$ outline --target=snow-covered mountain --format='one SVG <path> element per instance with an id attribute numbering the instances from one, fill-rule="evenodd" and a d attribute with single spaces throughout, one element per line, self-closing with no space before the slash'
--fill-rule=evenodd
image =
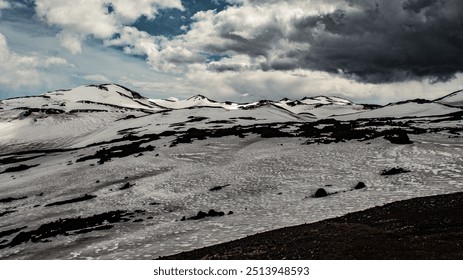
<path id="1" fill-rule="evenodd" d="M 433 101 L 443 104 L 450 105 L 454 106 L 463 107 L 463 90 L 461 90 L 452 93 L 443 97 L 439 98 Z"/>
<path id="2" fill-rule="evenodd" d="M 18 109 L 30 109 L 34 111 L 39 111 L 53 113 L 58 113 L 62 112 L 71 113 L 75 113 L 85 111 L 110 111 L 116 109 L 156 111 L 164 109 L 152 103 L 147 99 L 143 97 L 138 93 L 120 85 L 110 84 L 103 84 L 101 85 L 94 85 L 82 86 L 72 89 L 58 90 L 35 96 L 13 98 L 1 101 L 1 107 L 5 110 Z"/>
<path id="3" fill-rule="evenodd" d="M 411 100 L 407 101 L 394 103 L 389 104 L 381 108 L 364 112 L 349 114 L 344 116 L 340 116 L 339 119 L 345 120 L 360 119 L 395 118 L 405 118 L 428 117 L 442 116 L 454 113 L 460 112 L 462 109 L 453 107 L 443 104 L 435 102 L 424 100 Z"/>
<path id="4" fill-rule="evenodd" d="M 214 244 L 277 228 L 316 221 L 406 198 L 461 191 L 463 134 L 462 108 L 443 104 L 442 100 L 455 100 L 455 95 L 436 101 L 414 100 L 379 106 L 357 104 L 341 98 L 321 96 L 299 100 L 265 100 L 244 104 L 215 101 L 203 96 L 195 96 L 186 100 L 168 99 L 148 99 L 124 86 L 105 84 L 51 92 L 36 96 L 0 100 L 0 259 L 148 259 Z M 398 167 L 411 171 L 395 176 L 382 176 L 382 170 Z M 322 199 L 313 197 L 319 188 L 324 188 L 330 196 Z M 361 181 L 367 187 L 360 190 L 354 188 Z"/>

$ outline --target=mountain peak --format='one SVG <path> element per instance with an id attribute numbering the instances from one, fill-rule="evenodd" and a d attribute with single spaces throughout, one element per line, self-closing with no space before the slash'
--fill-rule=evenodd
<path id="1" fill-rule="evenodd" d="M 349 100 L 346 99 L 333 96 L 327 96 L 319 95 L 321 96 L 308 97 L 304 97 L 301 101 L 306 104 L 316 104 L 327 105 L 331 104 L 340 105 L 348 105 L 353 104 L 353 102 Z"/>
<path id="2" fill-rule="evenodd" d="M 458 90 L 440 98 L 434 100 L 434 102 L 439 102 L 437 103 L 448 105 L 460 107 L 463 107 L 463 90 Z"/>

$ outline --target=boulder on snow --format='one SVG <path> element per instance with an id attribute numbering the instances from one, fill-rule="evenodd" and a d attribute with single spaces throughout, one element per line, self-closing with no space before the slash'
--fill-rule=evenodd
<path id="1" fill-rule="evenodd" d="M 381 175 L 385 176 L 390 175 L 398 175 L 396 174 L 407 173 L 411 171 L 401 168 L 397 167 L 395 167 L 388 170 L 383 170 L 381 174 Z"/>
<path id="2" fill-rule="evenodd" d="M 207 213 L 202 211 L 199 211 L 196 216 L 193 216 L 189 218 L 186 218 L 184 215 L 181 220 L 181 221 L 190 220 L 197 220 L 202 219 L 208 217 L 218 217 L 223 216 L 226 214 L 222 211 L 217 211 L 213 209 L 210 209 Z M 229 214 L 230 216 L 230 213 Z"/>
<path id="3" fill-rule="evenodd" d="M 393 130 L 387 131 L 384 137 L 384 138 L 394 144 L 409 144 L 413 143 L 410 139 L 406 131 L 399 129 L 395 129 L 397 130 Z"/>
<path id="4" fill-rule="evenodd" d="M 313 197 L 318 198 L 324 197 L 328 196 L 328 195 L 327 191 L 323 188 L 319 188 L 315 193 L 313 196 Z"/>
<path id="5" fill-rule="evenodd" d="M 356 190 L 362 189 L 367 187 L 366 186 L 365 183 L 361 182 L 360 182 L 353 188 Z"/>

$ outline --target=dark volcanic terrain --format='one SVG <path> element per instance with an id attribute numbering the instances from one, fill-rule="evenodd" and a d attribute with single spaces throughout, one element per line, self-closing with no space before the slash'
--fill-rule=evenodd
<path id="1" fill-rule="evenodd" d="M 463 259 L 463 193 L 450 194 L 419 198 L 396 202 L 362 211 L 349 214 L 341 217 L 304 225 L 284 228 L 250 236 L 242 239 L 218 245 L 170 256 L 162 259 L 271 259 L 386 259 Z"/>

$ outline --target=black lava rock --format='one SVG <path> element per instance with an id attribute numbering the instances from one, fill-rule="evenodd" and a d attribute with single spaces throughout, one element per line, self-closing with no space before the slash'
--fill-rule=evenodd
<path id="1" fill-rule="evenodd" d="M 360 182 L 353 188 L 356 190 L 362 189 L 367 187 L 366 186 L 365 183 L 361 182 Z"/>
<path id="2" fill-rule="evenodd" d="M 394 144 L 409 144 L 413 143 L 410 139 L 407 133 L 403 130 L 395 130 L 387 132 L 384 138 Z"/>
<path id="3" fill-rule="evenodd" d="M 328 194 L 325 189 L 321 188 L 319 188 L 314 195 L 315 198 L 319 198 L 328 196 Z"/>
<path id="4" fill-rule="evenodd" d="M 385 176 L 388 175 L 395 175 L 403 173 L 407 173 L 411 171 L 402 168 L 398 168 L 394 167 L 394 168 L 387 170 L 383 170 L 381 174 L 381 175 Z"/>

